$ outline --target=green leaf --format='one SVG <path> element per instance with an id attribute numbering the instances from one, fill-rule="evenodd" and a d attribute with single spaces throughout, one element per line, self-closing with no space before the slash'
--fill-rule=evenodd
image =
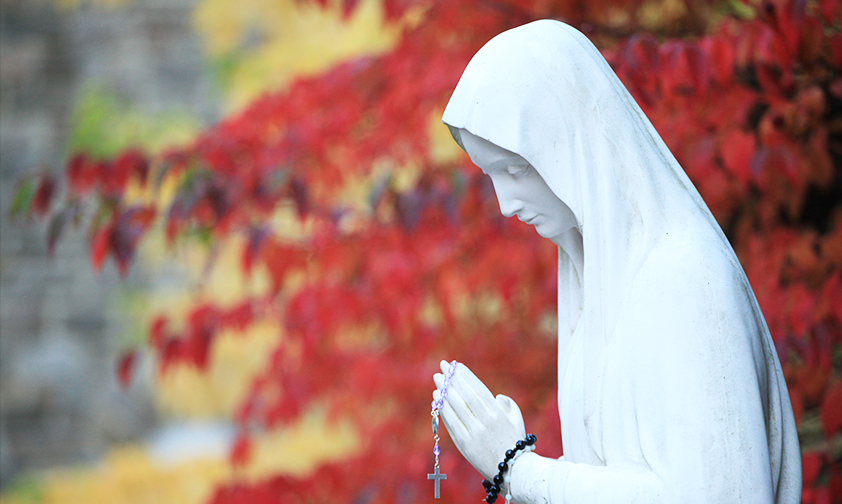
<path id="1" fill-rule="evenodd" d="M 21 181 L 18 185 L 17 190 L 13 197 L 9 210 L 12 217 L 16 216 L 20 214 L 28 212 L 36 189 L 35 180 L 31 178 Z"/>

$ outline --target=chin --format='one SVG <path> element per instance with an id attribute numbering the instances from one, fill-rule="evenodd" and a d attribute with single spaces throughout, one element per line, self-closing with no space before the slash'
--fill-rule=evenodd
<path id="1" fill-rule="evenodd" d="M 546 230 L 536 227 L 536 232 L 541 236 L 545 238 L 552 238 L 555 236 L 559 234 L 560 233 L 551 232 L 553 231 L 547 232 Z"/>

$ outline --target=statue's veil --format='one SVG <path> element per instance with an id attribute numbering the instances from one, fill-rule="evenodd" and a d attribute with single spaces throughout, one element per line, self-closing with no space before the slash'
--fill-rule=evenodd
<path id="1" fill-rule="evenodd" d="M 654 128 L 596 48 L 585 36 L 565 23 L 543 19 L 511 30 L 494 37 L 473 57 L 463 74 L 442 117 L 460 143 L 456 129 L 461 128 L 525 158 L 538 172 L 552 190 L 575 213 L 583 239 L 584 278 L 579 278 L 566 254 L 561 250 L 559 264 L 559 345 L 564 345 L 574 330 L 579 315 L 568 307 L 581 305 L 581 316 L 588 330 L 585 345 L 585 384 L 599 384 L 605 346 L 611 338 L 623 300 L 636 273 L 656 243 L 671 230 L 692 226 L 722 242 L 723 252 L 734 253 L 700 196 Z M 594 387 L 585 387 L 585 421 L 594 411 L 599 391 Z"/>

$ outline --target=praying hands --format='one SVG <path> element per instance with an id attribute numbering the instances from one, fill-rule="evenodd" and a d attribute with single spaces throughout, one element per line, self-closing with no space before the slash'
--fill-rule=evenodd
<path id="1" fill-rule="evenodd" d="M 525 437 L 524 421 L 520 409 L 512 399 L 504 395 L 493 396 L 489 389 L 464 364 L 459 363 L 447 388 L 441 415 L 452 440 L 462 454 L 485 478 L 490 479 L 498 472 L 498 465 L 504 458 L 506 451 L 512 448 L 517 442 Z M 433 378 L 437 388 L 432 394 L 435 401 L 441 397 L 445 382 L 445 374 L 437 373 Z M 446 373 L 450 365 L 447 361 L 441 361 L 442 373 Z"/>

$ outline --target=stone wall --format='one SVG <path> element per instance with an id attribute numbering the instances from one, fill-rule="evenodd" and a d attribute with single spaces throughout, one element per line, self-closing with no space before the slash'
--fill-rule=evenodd
<path id="1" fill-rule="evenodd" d="M 84 231 L 66 234 L 52 259 L 46 255 L 44 222 L 9 218 L 9 205 L 17 180 L 45 168 L 57 172 L 63 165 L 72 105 L 84 86 L 94 83 L 150 113 L 174 107 L 187 110 L 207 124 L 220 114 L 198 40 L 191 30 L 190 16 L 195 0 L 138 0 L 118 6 L 88 5 L 62 10 L 47 0 L 0 0 L 0 485 L 29 470 L 96 459 L 109 443 L 137 439 L 155 424 L 148 387 L 136 386 L 125 393 L 116 386 L 114 368 L 127 317 L 113 302 L 122 289 L 147 288 L 156 281 L 135 270 L 122 281 L 110 265 L 100 274 L 92 273 Z"/>

